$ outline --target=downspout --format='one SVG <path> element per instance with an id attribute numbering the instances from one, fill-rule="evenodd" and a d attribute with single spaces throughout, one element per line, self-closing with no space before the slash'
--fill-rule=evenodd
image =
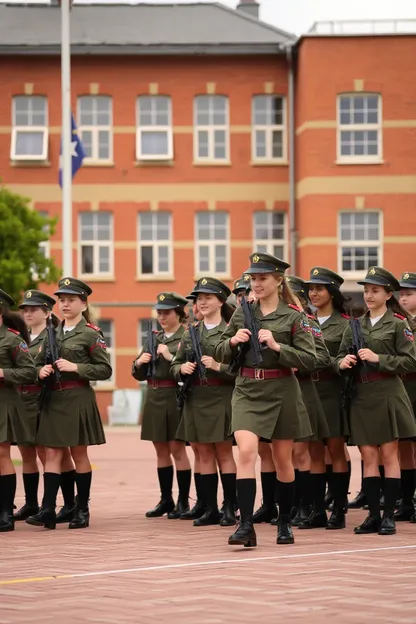
<path id="1" fill-rule="evenodd" d="M 290 256 L 291 274 L 296 275 L 297 241 L 296 216 L 296 203 L 295 180 L 295 99 L 294 76 L 293 46 L 288 45 L 286 49 L 289 73 L 288 76 L 288 96 L 289 118 L 288 132 L 289 162 L 289 213 L 290 233 L 289 237 L 290 249 Z"/>

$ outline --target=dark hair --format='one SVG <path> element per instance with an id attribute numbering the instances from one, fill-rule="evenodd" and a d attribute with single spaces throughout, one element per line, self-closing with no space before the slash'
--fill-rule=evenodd
<path id="1" fill-rule="evenodd" d="M 285 277 L 283 279 L 279 288 L 279 295 L 286 304 L 294 305 L 297 306 L 295 295 Z M 278 277 L 280 276 L 275 276 Z"/>
<path id="2" fill-rule="evenodd" d="M 186 323 L 188 319 L 188 316 L 185 311 L 184 308 L 176 308 L 175 311 L 178 317 L 179 322 L 182 323 Z"/>
<path id="3" fill-rule="evenodd" d="M 30 344 L 30 337 L 29 332 L 23 319 L 18 312 L 11 311 L 5 307 L 0 307 L 0 313 L 2 316 L 4 325 L 9 328 L 19 332 L 22 337 L 26 343 Z"/>
<path id="4" fill-rule="evenodd" d="M 347 305 L 349 298 L 344 296 L 342 292 L 335 286 L 331 284 L 319 284 L 325 287 L 332 298 L 332 305 L 335 310 L 342 314 L 347 314 Z"/>
<path id="5" fill-rule="evenodd" d="M 59 326 L 61 322 L 59 318 L 52 312 L 51 311 L 50 316 L 51 320 L 53 325 L 55 329 Z"/>
<path id="6" fill-rule="evenodd" d="M 398 314 L 405 317 L 409 324 L 412 329 L 416 329 L 416 323 L 413 319 L 411 315 L 404 309 L 394 295 L 393 293 L 391 297 L 386 303 L 387 308 L 391 309 L 393 313 Z M 384 288 L 386 292 L 390 293 L 392 292 L 389 288 Z"/>
<path id="7" fill-rule="evenodd" d="M 228 323 L 234 313 L 236 308 L 232 305 L 226 302 L 224 302 L 221 308 L 221 315 L 224 320 Z"/>
<path id="8" fill-rule="evenodd" d="M 86 308 L 82 313 L 82 315 L 85 319 L 88 324 L 95 324 L 95 320 L 93 316 L 89 306 L 86 299 L 82 297 L 80 298 L 87 303 L 87 307 Z"/>

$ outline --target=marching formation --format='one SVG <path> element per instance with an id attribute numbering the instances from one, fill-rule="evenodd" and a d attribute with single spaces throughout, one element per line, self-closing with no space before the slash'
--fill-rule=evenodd
<path id="1" fill-rule="evenodd" d="M 200 278 L 186 298 L 174 292 L 159 293 L 155 307 L 160 330 L 153 332 L 150 324 L 146 342 L 131 368 L 134 379 L 147 383 L 141 437 L 154 443 L 161 500 L 145 516 L 192 521 L 195 527 L 217 525 L 236 528 L 228 540 L 229 545 L 257 546 L 256 524 L 264 522 L 277 526 L 277 544 L 294 544 L 294 529 L 345 530 L 348 508 L 368 507 L 368 515 L 353 533 L 389 535 L 396 533 L 396 520 L 416 522 L 414 498 L 416 483 L 416 354 L 414 338 L 416 331 L 416 273 L 405 273 L 399 281 L 382 267 L 371 267 L 362 282 L 365 311 L 355 319 L 341 290 L 343 278 L 325 267 L 312 267 L 309 280 L 285 275 L 289 265 L 268 253 L 251 253 L 250 265 L 234 286 L 236 307 L 228 303 L 232 291 L 213 275 Z M 51 529 L 64 522 L 72 529 L 89 527 L 89 503 L 92 475 L 87 446 L 106 442 L 91 382 L 110 378 L 111 368 L 102 333 L 89 316 L 88 303 L 91 287 L 69 276 L 60 280 L 55 299 L 37 290 L 25 292 L 20 314 L 10 311 L 15 302 L 0 289 L 0 532 L 13 531 L 16 520 Z M 358 446 L 362 457 L 362 487 L 355 500 L 348 502 L 351 467 L 347 446 Z M 22 458 L 25 505 L 14 513 L 16 476 L 10 453 L 11 444 L 18 445 Z M 260 455 L 262 505 L 255 511 L 256 485 L 255 464 Z M 186 446 L 192 446 L 196 504 L 189 508 L 192 469 Z M 38 505 L 39 459 L 44 469 L 44 497 Z M 61 487 L 64 507 L 56 515 L 56 498 Z M 172 498 L 175 471 L 179 498 Z M 219 479 L 224 502 L 218 506 Z M 56 302 L 61 322 L 52 312 Z"/>

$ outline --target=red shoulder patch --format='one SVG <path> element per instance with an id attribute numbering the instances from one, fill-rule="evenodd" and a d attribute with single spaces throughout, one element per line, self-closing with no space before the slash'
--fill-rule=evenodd
<path id="1" fill-rule="evenodd" d="M 316 320 L 314 316 L 310 314 L 307 314 L 307 318 L 314 320 Z"/>
<path id="2" fill-rule="evenodd" d="M 341 317 L 342 317 L 348 320 L 352 319 L 351 318 L 350 315 L 344 314 L 342 312 Z"/>
<path id="3" fill-rule="evenodd" d="M 97 326 L 90 323 L 86 323 L 86 326 L 91 328 L 99 332 L 101 332 L 101 329 Z"/>
<path id="4" fill-rule="evenodd" d="M 289 307 L 296 310 L 296 311 L 300 312 L 304 311 L 302 309 L 297 306 L 293 304 L 288 304 L 288 308 Z"/>
<path id="5" fill-rule="evenodd" d="M 8 328 L 8 331 L 13 333 L 19 336 L 20 336 L 20 332 L 14 329 L 10 328 Z"/>
<path id="6" fill-rule="evenodd" d="M 398 313 L 394 313 L 394 315 L 395 317 L 400 319 L 401 320 L 406 320 L 406 317 Z"/>

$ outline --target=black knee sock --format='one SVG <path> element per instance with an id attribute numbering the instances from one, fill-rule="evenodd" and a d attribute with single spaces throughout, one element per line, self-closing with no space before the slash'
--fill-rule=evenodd
<path id="1" fill-rule="evenodd" d="M 204 502 L 203 496 L 203 492 L 201 484 L 201 474 L 195 472 L 194 475 L 194 479 L 195 487 L 197 502 Z"/>
<path id="2" fill-rule="evenodd" d="M 256 479 L 250 478 L 236 480 L 237 498 L 242 522 L 252 522 L 253 516 L 253 512 L 256 494 Z"/>
<path id="3" fill-rule="evenodd" d="M 413 497 L 415 489 L 415 469 L 402 469 L 401 472 L 401 482 L 402 502 L 404 506 L 408 507 L 413 506 Z"/>
<path id="4" fill-rule="evenodd" d="M 299 505 L 306 507 L 311 504 L 311 489 L 310 472 L 309 470 L 305 471 L 300 471 L 299 469 L 298 476 L 298 482 L 296 486 L 299 491 Z"/>
<path id="5" fill-rule="evenodd" d="M 75 476 L 77 488 L 77 504 L 80 510 L 84 510 L 88 508 L 89 501 L 92 477 L 92 472 L 91 471 L 84 473 L 78 473 L 77 471 Z"/>
<path id="6" fill-rule="evenodd" d="M 236 502 L 236 473 L 225 473 L 220 476 L 222 476 L 222 483 L 224 491 L 224 500 L 229 503 L 235 508 Z"/>
<path id="7" fill-rule="evenodd" d="M 380 488 L 381 492 L 384 492 L 385 474 L 385 470 L 384 465 L 379 465 L 380 478 L 381 480 L 380 484 Z"/>
<path id="8" fill-rule="evenodd" d="M 332 464 L 326 464 L 326 473 L 327 491 L 328 495 L 332 495 L 332 486 L 331 488 L 332 482 L 332 477 L 333 469 Z"/>
<path id="9" fill-rule="evenodd" d="M 157 469 L 159 482 L 160 486 L 161 496 L 162 500 L 172 500 L 173 471 L 173 465 Z"/>
<path id="10" fill-rule="evenodd" d="M 32 473 L 23 473 L 23 479 L 25 494 L 25 498 L 26 504 L 30 507 L 34 508 L 38 507 L 38 496 L 39 476 L 39 472 Z"/>
<path id="11" fill-rule="evenodd" d="M 309 476 L 311 476 L 311 486 L 313 498 L 313 503 L 315 513 L 325 513 L 325 501 L 326 479 L 326 473 L 314 473 Z"/>
<path id="12" fill-rule="evenodd" d="M 217 499 L 218 493 L 218 476 L 217 472 L 210 474 L 201 474 L 200 476 L 202 488 L 204 493 L 204 497 L 207 508 L 211 511 L 218 511 L 218 503 Z"/>
<path id="13" fill-rule="evenodd" d="M 294 497 L 295 483 L 294 481 L 287 483 L 279 481 L 279 506 L 280 518 L 285 519 L 290 519 L 290 513 L 293 505 Z"/>
<path id="14" fill-rule="evenodd" d="M 380 517 L 380 493 L 381 481 L 380 477 L 364 477 L 363 480 L 363 490 L 368 502 L 370 515 L 376 517 Z"/>
<path id="15" fill-rule="evenodd" d="M 3 475 L 0 477 L 1 485 L 1 508 L 3 512 L 7 512 L 9 515 L 13 515 L 13 508 L 16 489 L 16 475 L 14 472 L 13 474 Z"/>
<path id="16" fill-rule="evenodd" d="M 348 489 L 350 476 L 348 472 L 343 472 L 339 473 L 333 472 L 332 477 L 332 491 L 334 498 L 334 511 L 338 512 L 344 510 L 346 506 L 346 501 L 348 493 Z"/>
<path id="17" fill-rule="evenodd" d="M 400 478 L 391 478 L 385 477 L 384 490 L 385 498 L 384 505 L 384 509 L 385 513 L 394 513 L 396 502 L 400 495 Z"/>
<path id="18" fill-rule="evenodd" d="M 348 477 L 348 481 L 347 494 L 348 496 L 349 490 L 351 477 L 352 469 L 351 460 L 348 460 L 347 463 Z"/>
<path id="19" fill-rule="evenodd" d="M 276 472 L 261 472 L 262 496 L 263 501 L 263 505 L 268 508 L 275 508 L 275 500 L 276 478 Z"/>
<path id="20" fill-rule="evenodd" d="M 361 487 L 360 489 L 362 492 L 363 488 L 364 471 L 364 463 L 361 459 Z"/>
<path id="21" fill-rule="evenodd" d="M 177 478 L 179 494 L 179 500 L 185 505 L 187 505 L 189 500 L 189 493 L 190 489 L 192 472 L 190 468 L 185 470 L 177 470 L 176 474 Z"/>
<path id="22" fill-rule="evenodd" d="M 295 469 L 295 488 L 294 492 L 293 505 L 296 507 L 298 507 L 300 503 L 300 496 L 301 498 L 300 490 L 300 486 L 299 479 L 300 479 L 299 475 L 300 471 L 299 469 Z"/>
<path id="23" fill-rule="evenodd" d="M 60 481 L 61 475 L 57 473 L 45 472 L 44 475 L 44 495 L 42 505 L 46 510 L 55 509 L 56 505 L 56 499 L 58 491 L 60 485 Z"/>
<path id="24" fill-rule="evenodd" d="M 274 487 L 274 499 L 275 505 L 278 505 L 279 503 L 279 482 L 276 476 Z"/>
<path id="25" fill-rule="evenodd" d="M 71 471 L 61 472 L 61 489 L 65 506 L 70 507 L 74 507 L 75 503 L 75 482 L 76 470 L 69 470 Z"/>

